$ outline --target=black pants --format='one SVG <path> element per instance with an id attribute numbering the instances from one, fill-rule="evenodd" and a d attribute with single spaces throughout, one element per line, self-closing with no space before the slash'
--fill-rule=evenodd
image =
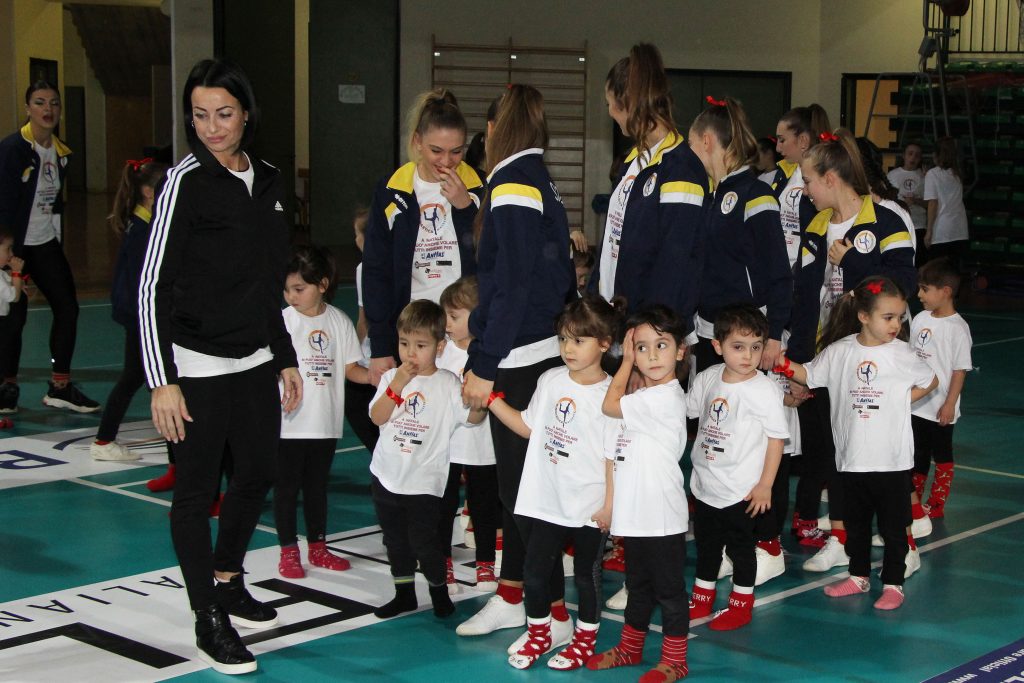
<path id="1" fill-rule="evenodd" d="M 465 473 L 467 502 L 469 507 L 476 545 L 475 558 L 477 562 L 495 562 L 496 535 L 501 514 L 501 505 L 498 499 L 497 474 L 495 465 L 477 466 L 452 463 L 444 495 L 442 499 L 438 533 L 442 553 L 447 557 L 451 557 L 453 521 L 459 508 L 459 491 L 460 475 Z"/>
<path id="2" fill-rule="evenodd" d="M 881 577 L 884 584 L 902 585 L 904 581 L 905 557 L 908 551 L 908 542 L 906 528 L 912 521 L 910 498 L 907 493 L 911 484 L 909 471 L 893 472 L 842 472 L 846 497 L 846 551 L 850 558 L 849 571 L 852 576 L 868 577 L 870 572 L 870 561 L 872 526 L 872 518 L 877 515 L 878 530 L 884 541 L 883 563 Z"/>
<path id="3" fill-rule="evenodd" d="M 171 514 L 171 535 L 182 572 L 192 609 L 205 609 L 216 603 L 213 579 L 214 571 L 241 572 L 247 547 L 274 477 L 281 421 L 280 397 L 276 373 L 269 362 L 243 372 L 204 378 L 179 378 L 179 385 L 193 420 L 185 424 L 186 438 L 175 445 L 176 477 Z M 211 535 L 208 515 L 210 503 L 219 488 L 223 455 L 230 450 L 234 469 L 221 508 L 215 549 L 211 547 Z"/>
<path id="4" fill-rule="evenodd" d="M 357 383 L 345 380 L 345 402 L 344 409 L 345 417 L 356 436 L 372 455 L 379 437 L 379 427 L 374 424 L 369 416 L 369 406 L 375 394 L 375 386 Z"/>
<path id="5" fill-rule="evenodd" d="M 724 547 L 733 564 L 733 586 L 753 587 L 756 573 L 755 549 L 755 520 L 745 511 L 750 503 L 743 501 L 725 508 L 716 508 L 697 499 L 695 505 L 694 532 L 697 555 L 696 578 L 712 582 L 717 582 Z"/>
<path id="6" fill-rule="evenodd" d="M 51 307 L 53 317 L 49 339 L 49 348 L 52 361 L 52 371 L 56 373 L 70 373 L 72 356 L 75 349 L 79 308 L 74 280 L 71 269 L 59 241 L 54 239 L 42 245 L 22 247 L 21 255 L 25 262 L 24 272 L 30 276 Z M 24 296 L 11 304 L 9 316 L 0 316 L 0 379 L 17 377 L 19 371 L 23 329 L 27 320 L 28 297 Z"/>
<path id="7" fill-rule="evenodd" d="M 831 424 L 828 390 L 824 388 L 815 388 L 813 396 L 798 407 L 800 422 L 803 469 L 796 489 L 795 510 L 801 519 L 809 520 L 818 518 L 822 485 L 828 486 L 829 516 L 832 521 L 844 521 L 844 497 L 841 479 L 836 468 L 835 448 Z"/>
<path id="8" fill-rule="evenodd" d="M 306 536 L 308 542 L 323 542 L 326 536 L 327 504 L 327 486 L 337 440 L 332 438 L 318 439 L 282 439 L 279 446 L 273 508 L 279 543 L 282 547 L 297 543 L 297 502 L 300 489 L 302 494 Z"/>
<path id="9" fill-rule="evenodd" d="M 489 423 L 496 456 L 498 492 L 502 507 L 503 555 L 500 579 L 517 582 L 523 581 L 523 568 L 525 560 L 525 544 L 518 528 L 514 511 L 529 441 L 517 435 L 496 419 L 490 419 Z M 521 411 L 527 408 L 540 376 L 549 369 L 562 365 L 561 357 L 554 357 L 526 367 L 516 368 L 498 368 L 493 389 L 505 393 L 505 400 L 511 407 Z"/>
<path id="10" fill-rule="evenodd" d="M 563 548 L 571 542 L 574 548 L 574 579 L 578 594 L 578 618 L 585 623 L 596 624 L 600 617 L 602 554 L 607 535 L 596 527 L 566 527 L 530 517 L 519 516 L 520 528 L 525 531 L 527 547 L 524 576 L 524 597 L 527 616 L 531 618 L 543 618 L 549 614 L 551 604 L 564 597 L 564 572 L 562 562 Z"/>
<path id="11" fill-rule="evenodd" d="M 624 614 L 625 623 L 638 631 L 647 632 L 654 608 L 660 605 L 662 614 L 662 629 L 665 636 L 684 636 L 688 633 L 689 621 L 688 596 L 685 583 L 686 545 L 685 532 L 675 535 L 659 537 L 625 537 L 623 541 L 627 559 L 625 584 L 629 595 Z"/>
<path id="12" fill-rule="evenodd" d="M 791 456 L 785 453 L 781 459 L 772 487 L 771 502 L 771 509 L 755 517 L 755 536 L 757 541 L 770 541 L 780 536 L 787 522 L 789 500 Z"/>
<path id="13" fill-rule="evenodd" d="M 916 416 L 912 416 L 912 423 L 914 442 L 914 472 L 925 475 L 929 473 L 931 460 L 937 464 L 953 462 L 953 424 L 942 426 L 937 422 Z"/>
<path id="14" fill-rule="evenodd" d="M 431 586 L 445 585 L 446 577 L 445 560 L 439 549 L 437 538 L 437 522 L 440 510 L 440 498 L 432 495 L 404 495 L 391 492 L 375 477 L 371 475 L 371 490 L 374 506 L 383 534 L 383 539 L 391 569 L 392 576 L 396 578 L 414 576 L 418 560 L 421 570 Z"/>
<path id="15" fill-rule="evenodd" d="M 145 378 L 141 355 L 141 345 L 138 324 L 125 326 L 125 346 L 122 372 L 108 397 L 103 410 L 97 435 L 98 440 L 115 441 L 120 425 L 136 392 L 144 385 Z"/>

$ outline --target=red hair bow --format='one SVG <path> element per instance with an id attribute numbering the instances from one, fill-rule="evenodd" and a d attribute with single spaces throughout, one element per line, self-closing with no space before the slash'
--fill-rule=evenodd
<path id="1" fill-rule="evenodd" d="M 884 284 L 882 280 L 867 283 L 866 287 L 872 294 L 877 295 L 881 294 Z"/>
<path id="2" fill-rule="evenodd" d="M 724 107 L 728 105 L 725 100 L 717 100 L 711 95 L 706 96 L 706 100 L 710 105 Z"/>
<path id="3" fill-rule="evenodd" d="M 841 139 L 833 133 L 827 131 L 822 133 L 821 133 L 819 137 L 820 141 L 824 143 L 829 142 L 837 142 Z"/>
<path id="4" fill-rule="evenodd" d="M 132 167 L 135 172 L 139 171 L 141 167 L 149 163 L 153 162 L 153 158 L 147 157 L 140 160 L 127 160 L 125 164 Z"/>

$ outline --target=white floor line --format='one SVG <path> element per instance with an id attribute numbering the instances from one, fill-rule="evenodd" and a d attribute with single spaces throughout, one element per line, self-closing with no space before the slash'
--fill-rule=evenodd
<path id="1" fill-rule="evenodd" d="M 1011 473 L 969 466 L 959 464 L 955 464 L 955 469 L 959 470 L 959 469 L 995 475 L 1020 479 L 1024 479 L 1024 474 Z"/>
<path id="2" fill-rule="evenodd" d="M 342 448 L 335 450 L 336 455 L 338 453 L 350 452 L 360 450 L 365 450 L 365 446 L 359 445 L 360 446 L 355 446 Z"/>
<path id="3" fill-rule="evenodd" d="M 111 303 L 107 302 L 108 303 L 79 304 L 79 309 L 110 307 Z M 49 305 L 37 305 L 28 307 L 28 311 L 51 311 Z"/>
<path id="4" fill-rule="evenodd" d="M 114 485 L 108 485 L 114 489 L 121 489 L 144 484 L 148 483 L 149 479 L 131 482 Z"/>
<path id="5" fill-rule="evenodd" d="M 1017 337 L 1009 338 L 1005 339 L 986 342 L 978 343 L 974 343 L 971 348 L 975 348 L 992 345 L 1010 342 L 1024 340 L 1024 336 L 1019 336 Z"/>

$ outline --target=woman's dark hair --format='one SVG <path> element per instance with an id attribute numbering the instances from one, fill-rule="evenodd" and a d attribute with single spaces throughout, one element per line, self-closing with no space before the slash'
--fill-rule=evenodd
<path id="1" fill-rule="evenodd" d="M 59 91 L 56 86 L 45 80 L 37 80 L 30 84 L 27 89 L 24 96 L 25 104 L 29 104 L 31 98 L 34 93 L 40 90 L 51 90 L 57 93 L 59 98 Z"/>
<path id="2" fill-rule="evenodd" d="M 831 127 L 828 116 L 823 107 L 815 103 L 807 106 L 794 108 L 784 114 L 780 120 L 790 131 L 792 135 L 797 137 L 806 133 L 809 138 L 809 144 L 811 148 L 820 142 L 820 134 L 831 131 Z"/>
<path id="3" fill-rule="evenodd" d="M 756 140 L 757 147 L 759 153 L 770 152 L 773 157 L 773 164 L 777 164 L 782 159 L 782 155 L 779 154 L 777 150 L 777 140 L 772 137 L 761 137 Z"/>
<path id="4" fill-rule="evenodd" d="M 822 332 L 818 345 L 819 352 L 838 340 L 861 331 L 862 325 L 858 317 L 858 313 L 870 314 L 874 309 L 879 299 L 885 296 L 898 298 L 905 301 L 906 296 L 895 282 L 884 276 L 870 276 L 858 284 L 855 288 L 841 295 L 837 301 Z M 906 340 L 906 325 L 904 325 L 899 338 Z"/>
<path id="5" fill-rule="evenodd" d="M 657 333 L 671 336 L 679 346 L 683 345 L 686 334 L 686 328 L 681 318 L 669 307 L 659 304 L 653 304 L 639 309 L 627 317 L 624 325 L 627 330 L 635 328 L 645 324 L 650 325 Z"/>
<path id="6" fill-rule="evenodd" d="M 696 117 L 690 129 L 699 135 L 709 130 L 716 136 L 719 145 L 725 150 L 725 164 L 727 173 L 731 173 L 743 166 L 753 163 L 756 159 L 757 150 L 756 141 L 750 128 L 747 117 L 741 103 L 730 97 L 713 103 Z"/>
<path id="7" fill-rule="evenodd" d="M 491 134 L 487 136 L 485 144 L 487 167 L 488 171 L 493 170 L 494 166 L 514 154 L 530 148 L 546 148 L 549 140 L 548 127 L 541 93 L 534 86 L 519 84 L 511 84 L 501 100 Z"/>
<path id="8" fill-rule="evenodd" d="M 594 294 L 587 294 L 580 298 L 575 300 L 566 305 L 556 322 L 556 332 L 561 336 L 593 337 L 601 341 L 611 341 L 616 338 L 620 320 L 620 315 L 615 308 L 602 297 Z"/>
<path id="9" fill-rule="evenodd" d="M 671 94 L 661 55 L 656 46 L 641 42 L 631 48 L 629 56 L 621 59 L 612 67 L 606 78 L 606 88 L 611 94 L 617 105 L 627 113 L 625 134 L 633 140 L 641 157 L 649 155 L 648 136 L 660 125 L 672 132 L 678 132 L 673 118 Z"/>
<path id="10" fill-rule="evenodd" d="M 129 161 L 125 163 L 115 197 L 111 212 L 107 219 L 109 225 L 117 234 L 123 234 L 130 220 L 136 205 L 140 204 L 142 199 L 142 187 L 151 187 L 154 191 L 154 196 L 158 195 L 166 179 L 167 165 L 150 160 L 144 163 Z"/>
<path id="11" fill-rule="evenodd" d="M 248 117 L 244 126 L 239 148 L 244 151 L 253 141 L 259 125 L 260 115 L 251 83 L 243 70 L 234 63 L 218 59 L 207 59 L 199 62 L 191 70 L 184 86 L 182 102 L 187 140 L 190 148 L 195 151 L 203 144 L 195 133 L 191 97 L 196 87 L 214 88 L 222 88 L 237 100 Z"/>
<path id="12" fill-rule="evenodd" d="M 464 157 L 464 161 L 473 168 L 482 170 L 486 162 L 485 149 L 485 134 L 481 132 L 475 135 L 468 145 Z"/>
<path id="13" fill-rule="evenodd" d="M 961 173 L 956 139 L 952 137 L 946 136 L 938 139 L 935 146 L 934 159 L 936 166 L 942 169 L 951 170 L 957 178 L 962 178 Z"/>
<path id="14" fill-rule="evenodd" d="M 294 248 L 292 257 L 288 264 L 286 274 L 298 274 L 307 284 L 319 286 L 323 280 L 327 279 L 327 286 L 323 297 L 325 301 L 330 301 L 333 297 L 336 287 L 336 267 L 334 257 L 328 249 L 311 245 L 301 245 Z"/>
<path id="15" fill-rule="evenodd" d="M 406 124 L 409 136 L 407 144 L 407 153 L 410 161 L 419 162 L 419 155 L 413 139 L 417 134 L 420 138 L 433 128 L 460 130 L 464 138 L 467 134 L 468 129 L 464 116 L 459 108 L 457 99 L 452 91 L 442 88 L 438 88 L 420 94 L 408 112 Z"/>
<path id="16" fill-rule="evenodd" d="M 902 204 L 898 198 L 898 190 L 892 186 L 882 168 L 882 154 L 878 147 L 866 137 L 857 137 L 856 141 L 870 191 L 883 199 L 897 202 Z"/>
<path id="17" fill-rule="evenodd" d="M 850 131 L 842 127 L 834 132 L 835 139 L 822 142 L 813 146 L 804 153 L 804 160 L 810 163 L 818 174 L 823 176 L 829 171 L 833 171 L 842 181 L 854 189 L 858 195 L 867 195 L 870 190 L 858 147 Z"/>

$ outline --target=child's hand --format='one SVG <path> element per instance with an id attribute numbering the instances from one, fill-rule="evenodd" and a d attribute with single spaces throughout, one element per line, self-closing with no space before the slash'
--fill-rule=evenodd
<path id="1" fill-rule="evenodd" d="M 412 379 L 418 375 L 419 369 L 418 365 L 408 362 L 403 362 L 397 369 L 394 377 L 392 381 L 392 387 L 395 391 L 399 391 L 407 385 Z"/>
<path id="2" fill-rule="evenodd" d="M 955 405 L 943 404 L 937 414 L 937 418 L 940 426 L 946 426 L 953 423 L 955 413 Z"/>
<path id="3" fill-rule="evenodd" d="M 24 261 L 21 257 L 12 256 L 9 261 L 9 266 L 13 272 L 23 272 L 24 266 Z"/>
<path id="4" fill-rule="evenodd" d="M 852 247 L 852 243 L 846 239 L 841 240 L 835 240 L 829 248 L 827 256 L 829 262 L 834 266 L 839 266 L 844 256 Z"/>
<path id="5" fill-rule="evenodd" d="M 581 253 L 586 252 L 588 248 L 588 244 L 586 236 L 579 228 L 570 231 L 570 239 L 575 250 Z"/>
<path id="6" fill-rule="evenodd" d="M 612 515 L 611 507 L 607 507 L 603 507 L 592 515 L 591 520 L 595 522 L 600 530 L 605 533 L 609 532 Z"/>
<path id="7" fill-rule="evenodd" d="M 765 512 L 771 508 L 771 486 L 758 484 L 742 499 L 751 503 L 744 511 L 752 517 Z"/>
<path id="8" fill-rule="evenodd" d="M 635 359 L 634 328 L 629 328 L 626 333 L 622 345 L 622 363 L 630 367 L 634 366 Z"/>

